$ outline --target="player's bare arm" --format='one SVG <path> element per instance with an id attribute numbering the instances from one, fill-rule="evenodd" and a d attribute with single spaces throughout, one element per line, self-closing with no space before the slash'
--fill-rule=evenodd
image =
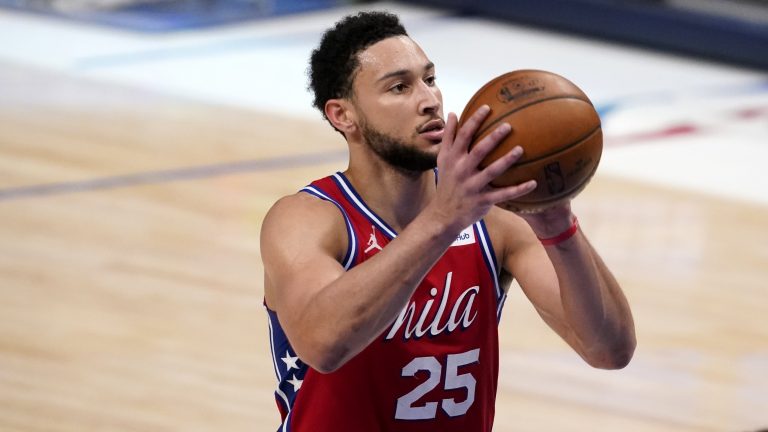
<path id="1" fill-rule="evenodd" d="M 484 215 L 496 202 L 522 195 L 535 187 L 535 182 L 501 189 L 489 188 L 488 182 L 516 161 L 521 152 L 514 152 L 483 170 L 476 168 L 479 162 L 509 131 L 508 126 L 500 127 L 467 153 L 468 144 L 474 131 L 488 112 L 487 108 L 478 111 L 456 134 L 457 120 L 453 113 L 449 116 L 438 162 L 440 177 L 435 198 L 381 253 L 346 272 L 340 263 L 347 246 L 344 220 L 335 206 L 301 194 L 285 198 L 272 208 L 265 219 L 262 230 L 261 247 L 265 268 L 266 301 L 269 307 L 277 312 L 282 326 L 297 353 L 303 361 L 322 372 L 333 371 L 362 350 L 394 320 L 406 304 L 420 281 L 462 230 Z"/>
<path id="2" fill-rule="evenodd" d="M 498 246 L 506 270 L 514 275 L 526 295 L 547 324 L 561 336 L 586 362 L 595 367 L 610 369 L 621 368 L 627 365 L 633 354 L 636 343 L 632 315 L 627 301 L 618 283 L 579 228 L 570 238 L 555 245 L 544 246 L 538 238 L 550 238 L 566 231 L 571 227 L 574 219 L 569 203 L 565 203 L 541 213 L 524 215 L 524 219 L 504 210 L 496 209 L 489 214 L 488 219 L 494 237 L 500 239 Z"/>

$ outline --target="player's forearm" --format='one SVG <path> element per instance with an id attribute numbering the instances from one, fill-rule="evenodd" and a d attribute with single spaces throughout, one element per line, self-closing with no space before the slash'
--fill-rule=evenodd
<path id="1" fill-rule="evenodd" d="M 629 306 L 617 282 L 582 233 L 578 232 L 571 238 L 557 245 L 545 247 L 555 268 L 560 285 L 561 297 L 567 323 L 579 341 L 580 353 L 592 366 L 604 368 L 620 368 L 625 366 L 631 359 L 635 346 L 634 324 Z"/>
<path id="2" fill-rule="evenodd" d="M 395 239 L 376 255 L 348 271 L 319 291 L 306 303 L 307 307 L 301 318 L 303 322 L 299 336 L 301 340 L 296 348 L 304 348 L 300 353 L 304 361 L 323 372 L 335 370 L 361 351 L 393 321 L 405 306 L 418 285 L 456 237 L 459 230 L 436 222 L 425 214 L 416 219 Z"/>

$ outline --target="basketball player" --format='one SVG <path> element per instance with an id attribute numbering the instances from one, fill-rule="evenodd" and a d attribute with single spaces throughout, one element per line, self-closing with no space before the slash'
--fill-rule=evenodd
<path id="1" fill-rule="evenodd" d="M 434 65 L 392 14 L 362 13 L 344 18 L 325 34 L 311 58 L 310 78 L 316 106 L 348 143 L 350 156 L 347 170 L 315 181 L 296 194 L 282 198 L 271 208 L 262 225 L 261 248 L 265 270 L 265 296 L 275 370 L 279 381 L 276 397 L 284 431 L 341 432 L 408 431 L 491 431 L 498 374 L 498 321 L 511 278 L 515 278 L 544 320 L 590 365 L 600 368 L 623 368 L 630 360 L 636 345 L 630 308 L 618 284 L 580 230 L 567 201 L 532 215 L 516 215 L 494 205 L 534 190 L 535 181 L 504 188 L 491 188 L 488 182 L 518 161 L 523 151 L 518 147 L 485 169 L 478 169 L 479 162 L 511 129 L 504 123 L 469 152 L 468 143 L 489 110 L 481 107 L 459 130 L 453 112 L 444 121 L 441 93 L 437 85 Z"/>

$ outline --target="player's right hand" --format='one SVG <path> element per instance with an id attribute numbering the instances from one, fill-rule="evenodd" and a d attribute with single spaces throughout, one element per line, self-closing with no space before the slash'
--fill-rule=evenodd
<path id="1" fill-rule="evenodd" d="M 519 160 L 524 151 L 519 145 L 485 168 L 480 168 L 480 163 L 511 131 L 510 124 L 502 123 L 470 149 L 470 145 L 477 130 L 491 110 L 485 105 L 479 108 L 459 129 L 457 115 L 449 112 L 437 161 L 438 171 L 437 194 L 431 205 L 436 217 L 458 232 L 485 216 L 496 203 L 513 199 L 531 192 L 537 185 L 533 180 L 517 185 L 499 188 L 491 186 L 490 182 L 508 169 Z"/>

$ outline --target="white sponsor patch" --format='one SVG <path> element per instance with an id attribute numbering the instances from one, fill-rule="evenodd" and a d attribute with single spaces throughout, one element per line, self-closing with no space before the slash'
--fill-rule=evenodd
<path id="1" fill-rule="evenodd" d="M 475 243 L 475 234 L 472 226 L 466 228 L 459 234 L 455 240 L 451 245 L 451 247 L 456 246 L 470 245 Z"/>

